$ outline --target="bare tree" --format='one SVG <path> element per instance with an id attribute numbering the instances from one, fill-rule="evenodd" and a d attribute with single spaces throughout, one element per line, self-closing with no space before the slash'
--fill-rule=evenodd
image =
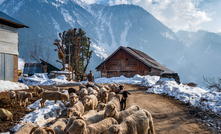
<path id="1" fill-rule="evenodd" d="M 207 88 L 213 91 L 221 92 L 221 78 L 216 78 L 218 79 L 214 78 L 211 78 L 203 77 L 205 85 L 207 86 Z"/>

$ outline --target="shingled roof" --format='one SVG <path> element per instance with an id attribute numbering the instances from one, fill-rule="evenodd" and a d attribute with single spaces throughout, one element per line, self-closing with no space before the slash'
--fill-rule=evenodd
<path id="1" fill-rule="evenodd" d="M 120 46 L 117 50 L 104 60 L 101 64 L 96 67 L 97 70 L 103 63 L 104 63 L 109 59 L 116 53 L 121 49 L 122 49 L 138 60 L 144 64 L 151 68 L 154 68 L 164 71 L 174 72 L 172 71 L 159 63 L 155 60 L 149 56 L 147 55 L 143 52 L 136 49 L 130 47 L 126 47 Z"/>
<path id="2" fill-rule="evenodd" d="M 12 27 L 19 28 L 25 28 L 23 27 L 30 28 L 27 26 L 15 19 L 0 11 L 0 24 L 4 24 Z"/>

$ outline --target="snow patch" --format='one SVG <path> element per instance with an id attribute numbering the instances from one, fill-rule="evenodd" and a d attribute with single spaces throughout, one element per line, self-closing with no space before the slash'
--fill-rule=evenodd
<path id="1" fill-rule="evenodd" d="M 52 17 L 51 18 L 53 22 L 53 24 L 55 28 L 57 31 L 57 36 L 58 34 L 58 33 L 62 32 L 62 31 L 58 22 Z"/>
<path id="2" fill-rule="evenodd" d="M 0 80 L 0 86 L 1 84 L 0 88 L 0 92 L 4 92 L 11 89 L 13 90 L 28 89 L 29 89 L 28 86 L 22 83 L 8 81 Z"/>
<path id="3" fill-rule="evenodd" d="M 174 40 L 175 40 L 174 36 L 169 33 L 170 32 L 164 32 L 166 33 L 160 33 L 165 37 L 169 39 Z"/>
<path id="4" fill-rule="evenodd" d="M 61 8 L 61 12 L 66 22 L 70 24 L 73 29 L 74 27 L 75 21 L 69 13 L 69 11 L 65 9 Z"/>
<path id="5" fill-rule="evenodd" d="M 19 58 L 18 59 L 18 70 L 22 70 L 23 71 L 25 63 L 25 61 L 23 59 Z"/>
<path id="6" fill-rule="evenodd" d="M 95 44 L 92 44 L 92 48 L 93 48 L 96 55 L 97 56 L 101 58 L 102 59 L 106 59 L 108 56 L 105 51 L 105 50 Z"/>
<path id="7" fill-rule="evenodd" d="M 131 26 L 132 28 L 132 23 L 130 21 L 126 21 L 128 22 L 125 22 L 125 30 L 121 33 L 121 37 L 120 44 L 121 46 L 125 46 L 125 47 L 129 45 L 129 44 L 126 38 L 127 36 L 128 31 Z"/>

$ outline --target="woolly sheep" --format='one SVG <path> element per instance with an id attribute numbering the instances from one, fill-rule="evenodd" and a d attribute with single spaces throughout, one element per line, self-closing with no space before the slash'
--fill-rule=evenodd
<path id="1" fill-rule="evenodd" d="M 33 129 L 32 128 L 36 127 L 36 125 L 30 122 L 28 122 L 21 127 L 20 128 L 19 130 L 14 133 L 17 134 L 24 134 L 31 133 L 29 132 Z"/>
<path id="2" fill-rule="evenodd" d="M 92 91 L 94 89 L 92 87 L 88 87 L 88 89 L 87 87 L 88 93 Z"/>
<path id="3" fill-rule="evenodd" d="M 117 111 L 120 111 L 120 102 L 119 98 L 115 97 L 113 97 L 109 102 L 108 100 L 107 104 L 114 104 L 116 108 Z M 118 95 L 117 94 L 117 96 L 118 96 Z"/>
<path id="4" fill-rule="evenodd" d="M 82 88 L 86 88 L 86 86 L 81 83 L 79 83 L 79 92 Z"/>
<path id="5" fill-rule="evenodd" d="M 151 115 L 148 111 L 144 110 L 140 110 L 138 111 L 124 119 L 122 123 L 119 125 L 112 125 L 112 126 L 108 128 L 108 134 L 148 134 L 155 134 L 155 132 L 153 124 L 153 120 Z"/>
<path id="6" fill-rule="evenodd" d="M 19 101 L 19 105 L 22 106 L 22 104 L 25 108 L 27 103 L 28 101 L 28 97 L 30 99 L 34 98 L 32 97 L 32 93 L 27 92 L 23 91 L 18 91 L 15 99 L 18 101 Z"/>
<path id="7" fill-rule="evenodd" d="M 60 88 L 55 86 L 52 86 L 51 92 L 52 91 L 60 91 Z"/>
<path id="8" fill-rule="evenodd" d="M 9 90 L 8 93 L 8 97 L 12 105 L 14 105 L 16 100 L 15 101 L 16 95 L 15 91 L 11 90 Z"/>
<path id="9" fill-rule="evenodd" d="M 42 92 L 44 91 L 42 87 L 41 89 L 39 86 L 33 86 L 33 90 L 35 94 L 39 97 Z"/>
<path id="10" fill-rule="evenodd" d="M 55 132 L 52 128 L 48 127 L 36 127 L 32 128 L 32 129 L 29 134 L 33 134 L 31 133 L 36 134 L 48 134 L 48 132 L 51 132 L 51 134 L 55 134 Z"/>
<path id="11" fill-rule="evenodd" d="M 65 134 L 64 129 L 67 123 L 67 120 L 63 118 L 58 119 L 52 126 L 51 124 L 50 128 L 52 128 L 55 132 L 55 134 Z"/>
<path id="12" fill-rule="evenodd" d="M 98 94 L 98 97 L 100 97 L 101 101 L 102 102 L 106 103 L 108 100 L 108 92 L 105 88 L 101 88 Z"/>
<path id="13" fill-rule="evenodd" d="M 100 88 L 98 86 L 94 86 L 93 89 L 97 91 L 99 94 Z"/>
<path id="14" fill-rule="evenodd" d="M 84 120 L 80 119 L 75 120 L 72 125 L 71 125 L 67 131 L 67 134 L 103 134 L 107 133 L 107 128 L 113 125 L 118 124 L 116 120 L 112 118 L 107 118 L 97 123 L 93 124 L 87 126 Z"/>
<path id="15" fill-rule="evenodd" d="M 92 110 L 91 110 L 87 112 L 88 113 L 82 116 L 82 112 L 81 114 L 79 111 L 75 111 L 71 114 L 73 115 L 68 119 L 68 122 L 64 130 L 66 132 L 68 129 L 72 124 L 74 120 L 79 119 L 83 119 L 84 120 L 98 113 L 96 112 L 98 111 Z"/>
<path id="16" fill-rule="evenodd" d="M 98 112 L 101 111 L 105 110 L 106 104 L 101 102 L 101 103 L 98 104 Z"/>
<path id="17" fill-rule="evenodd" d="M 82 113 L 78 111 L 74 111 L 72 114 L 72 116 L 76 116 L 77 118 L 86 119 L 98 113 L 97 112 L 96 110 L 90 110 L 84 115 L 82 115 Z"/>
<path id="18" fill-rule="evenodd" d="M 87 96 L 88 95 L 84 96 L 83 100 L 84 104 L 85 107 L 87 111 L 92 110 L 93 110 L 97 107 L 98 101 L 96 96 L 95 95 L 91 95 Z"/>
<path id="19" fill-rule="evenodd" d="M 108 102 L 109 101 L 114 97 L 116 96 L 115 92 L 109 92 L 108 98 Z"/>
<path id="20" fill-rule="evenodd" d="M 68 94 L 75 93 L 77 93 L 77 90 L 73 88 L 69 88 L 68 90 Z"/>
<path id="21" fill-rule="evenodd" d="M 80 91 L 79 96 L 81 100 L 82 98 L 83 100 L 84 96 L 88 95 L 88 92 L 86 88 L 82 88 Z"/>
<path id="22" fill-rule="evenodd" d="M 140 107 L 136 105 L 133 105 L 131 106 L 127 109 L 123 111 L 119 112 L 116 110 L 116 106 L 113 104 L 107 104 L 106 107 L 104 115 L 106 117 L 112 117 L 118 121 L 118 123 L 121 123 L 124 119 L 137 111 L 141 110 L 140 109 Z"/>
<path id="23" fill-rule="evenodd" d="M 115 88 L 116 84 L 112 83 L 111 83 L 108 85 L 110 89 L 110 92 L 115 92 Z"/>
<path id="24" fill-rule="evenodd" d="M 121 90 L 123 90 L 124 85 L 122 84 L 118 85 L 120 86 L 115 86 L 115 93 L 118 94 L 119 94 Z"/>
<path id="25" fill-rule="evenodd" d="M 67 110 L 67 115 L 69 118 L 74 111 L 78 111 L 82 113 L 83 115 L 84 111 L 84 107 L 83 102 L 79 100 L 80 101 L 78 101 L 73 105 L 74 106 L 68 109 Z"/>
<path id="26" fill-rule="evenodd" d="M 71 93 L 70 95 L 69 93 L 69 102 L 71 108 L 75 103 L 76 102 L 80 99 L 79 98 L 75 93 Z"/>
<path id="27" fill-rule="evenodd" d="M 97 97 L 98 96 L 98 92 L 95 90 L 91 90 L 93 91 L 90 91 L 88 95 L 95 95 Z"/>
<path id="28" fill-rule="evenodd" d="M 108 92 L 110 90 L 109 86 L 104 86 L 104 87 Z"/>
<path id="29" fill-rule="evenodd" d="M 94 87 L 94 83 L 92 82 L 89 82 L 85 83 L 86 88 L 91 87 L 93 88 Z"/>
<path id="30" fill-rule="evenodd" d="M 57 101 L 57 100 L 61 100 L 64 105 L 66 106 L 65 102 L 64 101 L 68 102 L 69 100 L 68 94 L 67 96 L 66 94 L 56 91 L 46 91 L 42 93 L 40 97 L 43 99 L 40 101 L 42 107 L 45 107 L 44 102 L 47 100 L 54 100 L 55 105 Z"/>

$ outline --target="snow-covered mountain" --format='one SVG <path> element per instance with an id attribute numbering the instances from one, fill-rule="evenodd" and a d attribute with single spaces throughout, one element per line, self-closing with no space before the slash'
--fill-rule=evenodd
<path id="1" fill-rule="evenodd" d="M 190 63 L 196 63 L 197 58 L 191 56 L 198 49 L 197 45 L 193 47 L 186 44 L 186 41 L 192 42 L 192 40 L 190 39 L 183 41 L 183 37 L 177 36 L 169 28 L 164 25 L 153 16 L 141 7 L 132 5 L 116 5 L 112 6 L 99 4 L 88 5 L 80 2 L 77 0 L 5 0 L 0 6 L 0 10 L 22 22 L 31 28 L 25 29 L 19 29 L 19 57 L 24 58 L 27 62 L 30 58 L 27 56 L 30 49 L 34 49 L 37 46 L 43 46 L 44 50 L 48 50 L 52 53 L 49 62 L 58 66 L 60 65 L 54 61 L 57 59 L 57 54 L 53 51 L 55 48 L 52 44 L 57 37 L 58 33 L 71 28 L 82 28 L 87 33 L 86 35 L 91 38 L 92 43 L 91 44 L 94 52 L 88 68 L 93 70 L 98 65 L 109 55 L 120 46 L 129 46 L 142 51 L 170 69 L 180 74 L 181 80 L 183 82 L 193 81 L 194 82 L 198 82 L 196 79 L 203 74 L 207 70 L 198 68 Z M 190 70 L 197 70 L 193 77 Z M 210 66 L 215 66 L 214 64 Z"/>

